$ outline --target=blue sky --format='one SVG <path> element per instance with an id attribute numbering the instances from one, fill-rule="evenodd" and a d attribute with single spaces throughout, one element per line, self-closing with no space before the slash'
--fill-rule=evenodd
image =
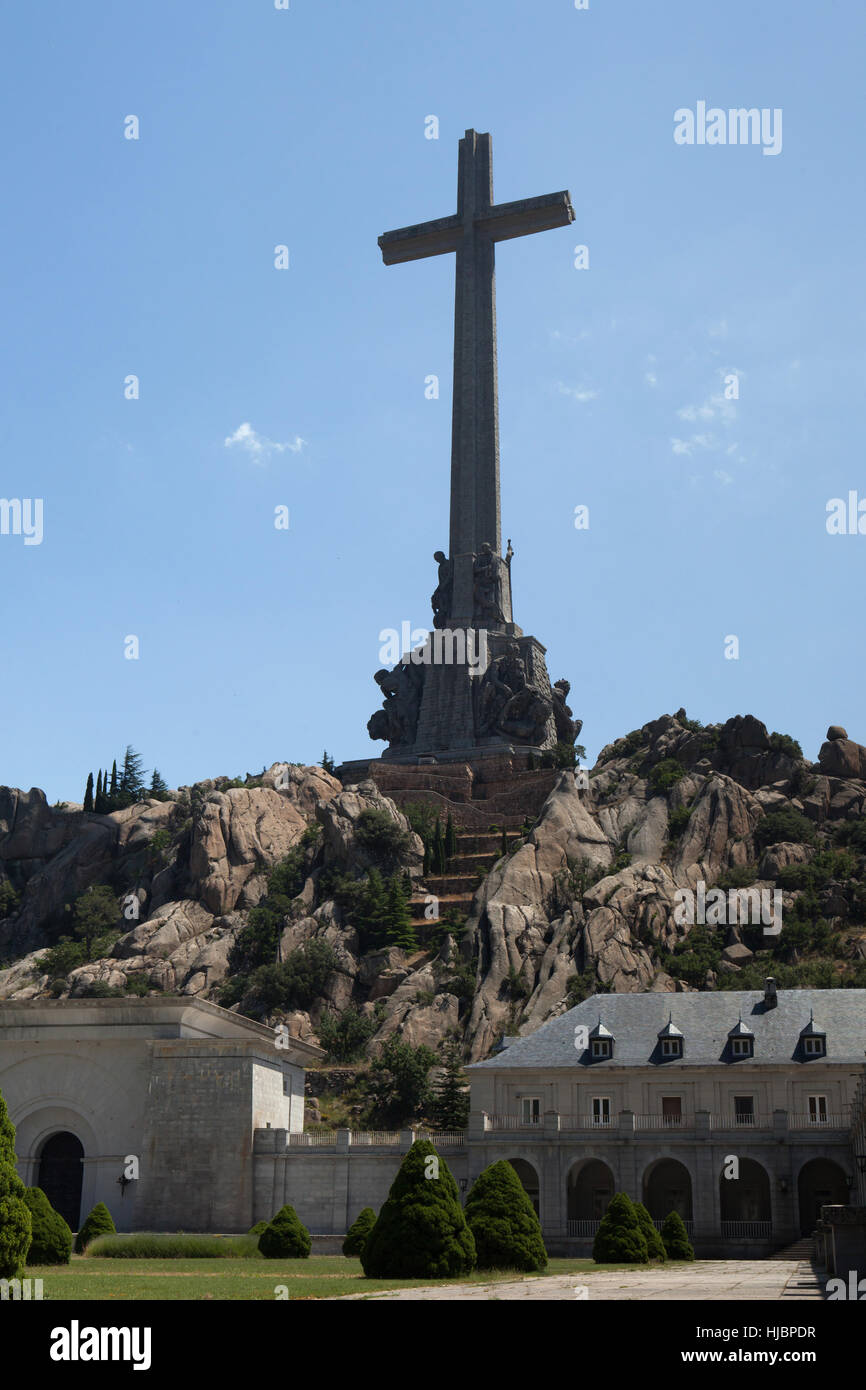
<path id="1" fill-rule="evenodd" d="M 600 0 L 577 12 L 571 0 L 295 1 L 283 12 L 269 0 L 151 0 L 137 7 L 84 0 L 76 6 L 5 6 L 0 27 L 6 67 L 0 101 L 3 368 L 0 380 L 0 497 L 44 500 L 43 543 L 0 534 L 4 666 L 0 782 L 80 800 L 87 772 L 133 746 L 174 785 L 287 760 L 376 755 L 364 726 L 376 706 L 380 629 L 428 623 L 434 549 L 447 546 L 453 258 L 384 268 L 375 240 L 381 232 L 455 210 L 457 142 L 468 126 L 493 133 L 496 200 L 570 189 L 575 224 L 497 248 L 503 536 L 513 538 L 515 618 L 547 646 L 552 679 L 567 674 L 590 760 L 607 741 L 679 705 L 707 723 L 750 711 L 815 754 L 831 721 L 866 743 L 863 589 L 866 537 L 827 535 L 826 502 L 866 488 L 863 454 L 864 284 L 862 265 L 865 12 L 860 4 L 735 0 L 724 7 Z M 782 109 L 783 149 L 675 144 L 674 111 L 698 105 Z M 590 247 L 589 270 L 574 269 L 574 245 Z M 723 380 L 736 372 L 740 399 L 724 401 Z M 589 530 L 574 530 L 576 505 L 590 507 Z M 275 245 L 289 246 L 289 270 L 274 269 Z M 440 399 L 425 399 L 425 377 L 440 376 Z M 139 118 L 140 139 L 124 139 L 124 117 Z M 139 400 L 124 399 L 127 375 L 139 376 Z M 439 117 L 439 140 L 424 139 L 426 116 Z M 274 528 L 276 506 L 289 507 L 289 530 Z M 139 638 L 139 660 L 124 658 L 126 636 Z M 739 660 L 725 659 L 727 636 L 739 637 Z"/>

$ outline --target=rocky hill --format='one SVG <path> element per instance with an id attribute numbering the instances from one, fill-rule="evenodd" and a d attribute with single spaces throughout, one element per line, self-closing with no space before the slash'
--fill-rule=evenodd
<path id="1" fill-rule="evenodd" d="M 355 1053 L 375 1057 L 393 1034 L 416 1046 L 458 1036 L 469 1059 L 484 1057 L 501 1035 L 530 1031 L 593 992 L 754 988 L 772 973 L 781 985 L 866 986 L 866 749 L 832 726 L 815 765 L 804 759 L 797 743 L 745 715 L 705 728 L 681 711 L 652 721 L 603 750 L 584 790 L 563 770 L 531 829 L 502 838 L 504 853 L 460 855 L 479 870 L 467 916 L 436 916 L 424 875 L 430 856 L 429 820 L 383 795 L 371 781 L 347 788 L 320 768 L 279 763 L 242 786 L 220 777 L 104 816 L 68 804 L 50 808 L 41 790 L 0 789 L 0 999 L 157 992 L 203 996 L 321 1041 L 338 1062 Z M 746 916 L 738 894 L 749 888 L 780 893 L 773 929 Z"/>

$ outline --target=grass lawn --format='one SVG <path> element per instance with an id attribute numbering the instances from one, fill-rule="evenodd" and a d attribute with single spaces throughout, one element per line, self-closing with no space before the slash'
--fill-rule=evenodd
<path id="1" fill-rule="evenodd" d="M 289 1299 L 329 1298 L 411 1287 L 422 1287 L 438 1281 L 427 1279 L 409 1280 L 365 1279 L 359 1260 L 338 1256 L 314 1256 L 306 1260 L 216 1259 L 125 1260 L 73 1255 L 68 1266 L 27 1267 L 26 1276 L 42 1279 L 44 1300 L 104 1301 L 199 1300 L 275 1300 L 275 1286 L 286 1285 Z M 595 1265 L 592 1260 L 550 1259 L 546 1275 L 579 1274 L 634 1266 Z M 514 1271 L 477 1271 L 470 1275 L 442 1283 L 493 1282 L 527 1277 Z"/>

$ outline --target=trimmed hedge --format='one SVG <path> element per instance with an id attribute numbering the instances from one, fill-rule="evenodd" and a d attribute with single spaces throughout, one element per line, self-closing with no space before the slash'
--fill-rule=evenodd
<path id="1" fill-rule="evenodd" d="M 475 1242 L 478 1267 L 484 1269 L 516 1269 L 526 1272 L 539 1272 L 547 1266 L 547 1254 L 543 1241 L 539 1220 L 515 1170 L 509 1162 L 501 1159 L 485 1169 L 475 1181 L 466 1202 L 465 1217 Z"/>
<path id="2" fill-rule="evenodd" d="M 647 1263 L 649 1258 L 648 1248 L 634 1206 L 626 1194 L 620 1192 L 612 1198 L 596 1235 L 593 1248 L 593 1259 L 598 1263 Z"/>
<path id="3" fill-rule="evenodd" d="M 266 1258 L 308 1258 L 311 1250 L 311 1238 L 308 1230 L 301 1222 L 293 1208 L 287 1205 L 279 1211 L 259 1237 L 258 1250 Z"/>
<path id="4" fill-rule="evenodd" d="M 258 1237 L 250 1235 L 221 1237 L 217 1235 L 179 1232 L 173 1233 L 137 1232 L 98 1236 L 89 1242 L 86 1253 L 88 1257 L 122 1259 L 179 1259 L 258 1258 Z"/>
<path id="5" fill-rule="evenodd" d="M 17 1172 L 15 1164 L 15 1130 L 10 1120 L 4 1099 L 0 1094 L 0 1279 L 20 1278 L 23 1272 L 32 1232 L 32 1218 L 25 1196 L 25 1187 Z"/>
<path id="6" fill-rule="evenodd" d="M 376 1222 L 376 1214 L 372 1208 L 366 1207 L 360 1213 L 349 1229 L 342 1246 L 342 1252 L 344 1256 L 353 1257 L 361 1257 L 368 1238 Z"/>
<path id="7" fill-rule="evenodd" d="M 92 1210 L 87 1217 L 76 1237 L 74 1249 L 76 1254 L 83 1254 L 88 1244 L 97 1236 L 117 1233 L 110 1213 L 105 1204 L 100 1202 Z"/>
<path id="8" fill-rule="evenodd" d="M 32 1241 L 27 1256 L 27 1266 L 69 1264 L 72 1248 L 72 1232 L 63 1217 L 53 1208 L 44 1192 L 38 1187 L 30 1187 L 25 1190 L 25 1200 L 30 1211 L 32 1223 Z"/>
<path id="9" fill-rule="evenodd" d="M 681 1217 L 674 1211 L 667 1216 L 663 1224 L 661 1235 L 668 1258 L 674 1260 L 691 1261 L 695 1259 L 694 1250 L 689 1241 L 686 1229 Z"/>
<path id="10" fill-rule="evenodd" d="M 660 1234 L 656 1227 L 648 1210 L 643 1203 L 633 1203 L 634 1209 L 643 1235 L 647 1245 L 649 1260 L 655 1259 L 664 1262 L 666 1258 L 666 1250 Z"/>
<path id="11" fill-rule="evenodd" d="M 470 1272 L 475 1263 L 475 1242 L 465 1220 L 456 1184 L 448 1167 L 429 1140 L 416 1140 L 404 1158 L 360 1258 L 366 1277 L 405 1278 L 453 1278 Z"/>

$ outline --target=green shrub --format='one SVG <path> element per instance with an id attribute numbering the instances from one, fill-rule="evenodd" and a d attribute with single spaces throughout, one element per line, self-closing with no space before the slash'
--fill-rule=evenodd
<path id="1" fill-rule="evenodd" d="M 116 1229 L 110 1213 L 105 1204 L 100 1202 L 94 1207 L 85 1220 L 75 1239 L 75 1253 L 80 1254 L 84 1253 L 88 1244 L 98 1236 L 116 1233 Z"/>
<path id="2" fill-rule="evenodd" d="M 257 1242 L 258 1239 L 270 1223 L 266 1220 L 261 1220 L 252 1227 L 248 1233 L 248 1236 L 255 1237 Z"/>
<path id="3" fill-rule="evenodd" d="M 665 1250 L 669 1259 L 690 1261 L 695 1259 L 693 1248 L 689 1242 L 685 1226 L 681 1217 L 674 1210 L 664 1219 L 661 1235 Z"/>
<path id="4" fill-rule="evenodd" d="M 670 840 L 675 841 L 681 837 L 688 825 L 691 815 L 691 808 L 687 807 L 678 807 L 670 812 L 668 818 L 668 831 Z"/>
<path id="5" fill-rule="evenodd" d="M 9 879 L 4 879 L 0 884 L 0 920 L 16 915 L 20 906 L 20 898 Z"/>
<path id="6" fill-rule="evenodd" d="M 716 886 L 725 890 L 743 888 L 751 886 L 757 881 L 757 864 L 749 864 L 744 866 L 736 866 L 722 873 L 716 881 Z"/>
<path id="7" fill-rule="evenodd" d="M 385 810 L 368 809 L 361 812 L 356 822 L 355 829 L 355 841 L 372 856 L 386 866 L 392 866 L 398 862 L 410 847 L 410 837 Z"/>
<path id="8" fill-rule="evenodd" d="M 63 1217 L 53 1208 L 44 1192 L 38 1187 L 30 1187 L 25 1190 L 25 1200 L 30 1211 L 32 1224 L 32 1241 L 27 1256 L 27 1265 L 57 1265 L 69 1263 L 72 1247 L 72 1232 Z"/>
<path id="9" fill-rule="evenodd" d="M 475 1262 L 475 1243 L 464 1217 L 456 1184 L 446 1163 L 438 1154 L 430 1141 L 417 1139 L 405 1157 L 367 1241 L 361 1258 L 365 1276 L 373 1278 L 455 1278 L 470 1272 Z"/>
<path id="10" fill-rule="evenodd" d="M 781 752 L 793 759 L 803 759 L 802 748 L 798 741 L 788 735 L 774 732 L 769 735 L 770 749 Z"/>
<path id="11" fill-rule="evenodd" d="M 596 1263 L 647 1263 L 649 1258 L 648 1249 L 634 1206 L 626 1194 L 620 1192 L 612 1198 L 596 1235 L 592 1255 Z"/>
<path id="12" fill-rule="evenodd" d="M 813 844 L 815 837 L 813 825 L 805 816 L 791 808 L 787 807 L 782 809 L 769 812 L 758 824 L 754 832 L 755 845 L 760 849 L 764 849 L 772 845 L 783 842 Z"/>
<path id="13" fill-rule="evenodd" d="M 634 1209 L 643 1235 L 647 1245 L 649 1259 L 664 1262 L 666 1258 L 665 1246 L 649 1212 L 643 1203 L 633 1203 Z"/>
<path id="14" fill-rule="evenodd" d="M 308 1258 L 311 1250 L 311 1238 L 308 1230 L 300 1221 L 292 1206 L 285 1205 L 276 1215 L 259 1238 L 258 1250 L 267 1259 L 288 1258 Z"/>
<path id="15" fill-rule="evenodd" d="M 866 853 L 866 816 L 842 822 L 835 830 L 835 839 L 837 844 L 850 846 L 861 853 Z"/>
<path id="16" fill-rule="evenodd" d="M 26 1201 L 26 1189 L 15 1168 L 15 1130 L 10 1120 L 4 1099 L 0 1094 L 0 1278 L 19 1278 L 23 1273 L 27 1252 L 31 1242 L 32 1226 L 31 1213 Z"/>
<path id="17" fill-rule="evenodd" d="M 366 1207 L 360 1213 L 349 1229 L 342 1246 L 343 1255 L 349 1257 L 361 1257 L 363 1253 L 368 1238 L 376 1222 L 376 1214 L 372 1208 Z"/>
<path id="18" fill-rule="evenodd" d="M 88 1245 L 86 1253 L 89 1258 L 136 1259 L 185 1259 L 258 1258 L 258 1237 L 253 1235 L 224 1237 L 216 1235 L 178 1232 L 172 1233 L 137 1232 L 129 1234 L 100 1235 L 92 1239 Z"/>
<path id="19" fill-rule="evenodd" d="M 680 780 L 685 776 L 685 770 L 677 759 L 671 758 L 663 759 L 651 769 L 648 779 L 648 784 L 651 790 L 657 794 L 666 793 Z"/>
<path id="20" fill-rule="evenodd" d="M 466 1201 L 465 1218 L 475 1241 L 477 1266 L 482 1269 L 516 1269 L 527 1272 L 540 1272 L 546 1267 L 547 1259 L 539 1220 L 515 1170 L 508 1161 L 499 1160 L 483 1171 L 476 1180 Z"/>
<path id="21" fill-rule="evenodd" d="M 318 1024 L 317 1031 L 320 1044 L 326 1049 L 328 1060 L 343 1063 L 350 1062 L 356 1059 L 376 1030 L 377 1026 L 375 1018 L 364 1014 L 353 1005 L 349 1005 L 340 1016 L 329 1010 L 324 1013 Z"/>
<path id="22" fill-rule="evenodd" d="M 40 961 L 40 969 L 52 979 L 65 979 L 71 971 L 86 963 L 86 952 L 83 942 L 74 941 L 65 935 L 60 937 L 56 944 L 44 953 Z"/>

